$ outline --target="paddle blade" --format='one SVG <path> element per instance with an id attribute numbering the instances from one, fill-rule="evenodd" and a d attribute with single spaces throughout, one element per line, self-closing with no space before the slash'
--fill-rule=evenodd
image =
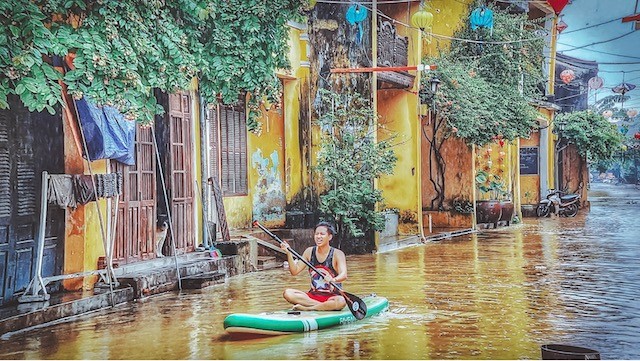
<path id="1" fill-rule="evenodd" d="M 352 294 L 342 291 L 342 294 L 345 299 L 350 311 L 357 320 L 361 320 L 361 319 L 365 318 L 367 311 L 367 307 L 364 301 L 358 297 Z"/>

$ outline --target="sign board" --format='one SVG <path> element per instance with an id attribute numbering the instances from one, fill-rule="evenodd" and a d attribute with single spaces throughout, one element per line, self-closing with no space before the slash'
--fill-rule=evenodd
<path id="1" fill-rule="evenodd" d="M 538 174 L 538 147 L 521 147 L 520 150 L 520 175 L 534 175 Z"/>

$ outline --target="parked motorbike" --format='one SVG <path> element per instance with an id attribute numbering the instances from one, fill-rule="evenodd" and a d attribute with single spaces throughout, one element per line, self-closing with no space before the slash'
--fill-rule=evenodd
<path id="1" fill-rule="evenodd" d="M 541 200 L 537 208 L 537 217 L 547 217 L 556 210 L 555 205 L 556 203 L 558 206 L 557 211 L 559 215 L 567 217 L 576 217 L 580 204 L 580 194 L 568 194 L 562 191 L 550 189 L 546 199 Z"/>

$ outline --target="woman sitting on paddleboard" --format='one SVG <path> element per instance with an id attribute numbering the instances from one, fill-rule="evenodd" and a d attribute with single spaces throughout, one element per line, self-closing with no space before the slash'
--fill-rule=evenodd
<path id="1" fill-rule="evenodd" d="M 318 270 L 322 275 L 309 268 L 309 273 L 311 277 L 311 289 L 307 292 L 294 289 L 286 289 L 283 294 L 284 298 L 293 305 L 293 310 L 316 310 L 327 311 L 343 309 L 346 305 L 344 297 L 336 293 L 330 282 L 334 282 L 341 287 L 341 283 L 347 279 L 347 270 L 345 254 L 340 250 L 329 245 L 335 233 L 333 226 L 326 222 L 320 222 L 315 228 L 314 238 L 316 246 L 307 248 L 302 256 Z M 295 262 L 292 254 L 289 250 L 289 243 L 281 242 L 281 248 L 287 252 L 289 270 L 292 275 L 297 275 L 308 267 L 302 262 Z"/>

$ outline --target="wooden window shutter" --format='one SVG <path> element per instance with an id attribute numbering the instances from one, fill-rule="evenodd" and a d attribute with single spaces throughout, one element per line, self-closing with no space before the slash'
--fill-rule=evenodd
<path id="1" fill-rule="evenodd" d="M 248 176 L 246 114 L 244 101 L 242 97 L 238 104 L 230 105 L 220 105 L 208 112 L 210 125 L 210 145 L 209 150 L 210 160 L 210 173 L 218 176 L 222 192 L 224 196 L 243 195 L 248 194 Z"/>
<path id="2" fill-rule="evenodd" d="M 7 110 L 0 110 L 0 218 L 11 216 L 11 181 L 10 177 L 11 171 L 11 166 L 9 150 L 9 119 Z"/>
<path id="3" fill-rule="evenodd" d="M 217 179 L 220 179 L 220 172 L 219 168 L 220 164 L 219 143 L 219 129 L 220 125 L 217 107 L 212 107 L 207 112 L 208 116 L 209 128 L 209 157 L 210 161 L 209 164 L 210 168 L 209 171 L 211 175 L 215 175 Z"/>

